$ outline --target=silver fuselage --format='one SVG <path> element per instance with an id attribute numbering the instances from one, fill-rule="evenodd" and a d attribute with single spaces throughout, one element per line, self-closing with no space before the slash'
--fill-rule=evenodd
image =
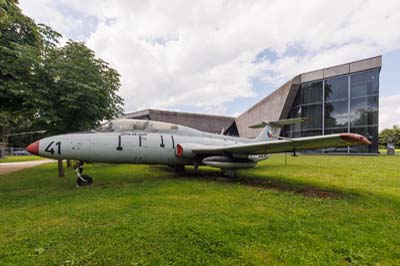
<path id="1" fill-rule="evenodd" d="M 120 163 L 181 165 L 194 164 L 198 158 L 179 157 L 176 153 L 177 144 L 215 145 L 218 146 L 225 146 L 243 143 L 248 143 L 254 141 L 250 139 L 220 135 L 198 131 L 194 134 L 191 132 L 150 132 L 123 132 L 101 133 L 97 132 L 89 133 L 77 133 L 58 135 L 41 139 L 39 145 L 39 155 L 44 157 L 58 159 L 69 159 L 90 162 Z M 262 159 L 267 159 L 266 155 L 255 155 L 246 157 L 254 161 L 258 161 Z"/>

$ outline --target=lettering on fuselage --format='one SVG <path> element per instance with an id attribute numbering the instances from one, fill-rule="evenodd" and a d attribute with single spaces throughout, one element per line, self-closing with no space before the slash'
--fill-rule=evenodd
<path id="1" fill-rule="evenodd" d="M 164 139 L 163 141 L 163 137 L 164 136 L 160 135 L 161 141 L 160 146 L 161 148 L 165 148 Z"/>
<path id="2" fill-rule="evenodd" d="M 122 151 L 123 149 L 122 140 L 122 136 L 138 136 L 139 147 L 142 147 L 144 143 L 147 139 L 148 134 L 147 133 L 131 132 L 121 132 L 118 136 L 118 145 L 116 149 L 119 151 Z M 164 148 L 166 147 L 166 143 L 163 135 L 160 135 L 160 148 Z M 171 139 L 172 149 L 175 149 L 175 140 L 173 135 L 170 135 Z"/>
<path id="3" fill-rule="evenodd" d="M 116 150 L 120 151 L 124 150 L 123 149 L 121 145 L 121 135 L 119 135 L 118 138 L 118 145 L 116 149 Z"/>
<path id="4" fill-rule="evenodd" d="M 53 147 L 54 141 L 51 141 L 47 147 L 46 146 L 45 152 L 47 152 L 51 153 L 52 156 L 55 152 L 55 151 Z M 59 141 L 55 143 L 55 146 L 57 146 L 57 154 L 61 155 L 61 142 Z"/>
<path id="5" fill-rule="evenodd" d="M 139 136 L 137 135 L 142 136 L 147 136 L 147 133 L 131 132 L 123 132 L 119 135 L 122 136 Z"/>

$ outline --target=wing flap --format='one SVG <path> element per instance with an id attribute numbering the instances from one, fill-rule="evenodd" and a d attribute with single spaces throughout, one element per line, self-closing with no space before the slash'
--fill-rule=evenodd
<path id="1" fill-rule="evenodd" d="M 346 146 L 350 146 L 366 144 L 372 144 L 366 138 L 358 134 L 348 133 L 337 134 L 298 138 L 279 140 L 247 143 L 228 146 L 222 146 L 202 147 L 193 149 L 193 152 L 199 154 L 220 154 L 228 152 L 238 154 L 264 154 L 277 153 L 296 150 L 316 149 L 329 147 Z"/>

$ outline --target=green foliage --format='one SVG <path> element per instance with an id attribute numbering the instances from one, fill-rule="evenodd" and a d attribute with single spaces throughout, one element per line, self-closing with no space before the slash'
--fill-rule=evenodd
<path id="1" fill-rule="evenodd" d="M 42 24 L 37 25 L 32 19 L 23 15 L 17 5 L 18 1 L 8 0 L 0 0 L 0 66 L 0 121 L 1 137 L 11 132 L 38 129 L 47 129 L 49 134 L 85 130 L 95 127 L 100 121 L 115 117 L 122 113 L 122 100 L 117 93 L 120 86 L 119 73 L 104 61 L 95 57 L 94 52 L 81 43 L 70 41 L 64 46 L 59 46 L 59 40 L 62 36 L 47 26 Z"/>
<path id="2" fill-rule="evenodd" d="M 41 41 L 40 34 L 36 25 L 33 20 L 23 15 L 17 5 L 17 1 L 7 0 L 2 0 L 0 3 L 0 73 L 0 123 L 1 135 L 9 133 L 10 127 L 14 128 L 28 123 L 31 116 L 30 106 L 27 105 L 27 88 L 32 72 L 31 64 L 26 61 L 25 51 L 30 51 L 41 45 Z"/>
<path id="3" fill-rule="evenodd" d="M 312 156 L 288 157 L 288 165 L 284 166 L 284 156 L 277 155 L 264 162 L 257 168 L 240 172 L 241 179 L 237 182 L 229 182 L 215 179 L 219 172 L 205 168 L 196 174 L 191 169 L 186 177 L 178 177 L 166 167 L 135 165 L 121 165 L 91 164 L 86 166 L 85 173 L 94 176 L 94 186 L 78 189 L 74 187 L 75 176 L 71 169 L 66 172 L 66 178 L 57 178 L 55 172 L 56 164 L 49 164 L 0 177 L 0 265 L 400 265 L 400 245 L 398 216 L 400 211 L 399 171 L 400 156 Z"/>
<path id="4" fill-rule="evenodd" d="M 50 85 L 51 89 L 39 94 L 36 98 L 42 101 L 38 108 L 38 112 L 41 122 L 46 123 L 45 126 L 51 133 L 62 133 L 74 131 L 87 130 L 92 128 L 97 125 L 99 121 L 115 117 L 122 113 L 122 100 L 117 94 L 120 84 L 118 72 L 112 68 L 107 63 L 100 59 L 95 58 L 94 52 L 81 43 L 69 41 L 65 46 L 57 49 L 53 49 L 47 56 L 43 69 L 51 80 Z"/>
<path id="5" fill-rule="evenodd" d="M 379 145 L 383 145 L 386 146 L 388 142 L 393 143 L 394 143 L 396 147 L 400 147 L 400 126 L 396 125 L 394 125 L 392 129 L 386 129 L 382 130 L 379 134 Z"/>

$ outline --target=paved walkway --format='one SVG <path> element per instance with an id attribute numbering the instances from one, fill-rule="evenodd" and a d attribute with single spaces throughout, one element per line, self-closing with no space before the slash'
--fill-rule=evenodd
<path id="1" fill-rule="evenodd" d="M 12 172 L 33 167 L 47 163 L 56 162 L 58 161 L 53 160 L 48 160 L 47 159 L 43 160 L 30 161 L 22 162 L 16 162 L 4 163 L 0 163 L 0 175 L 6 174 Z"/>

